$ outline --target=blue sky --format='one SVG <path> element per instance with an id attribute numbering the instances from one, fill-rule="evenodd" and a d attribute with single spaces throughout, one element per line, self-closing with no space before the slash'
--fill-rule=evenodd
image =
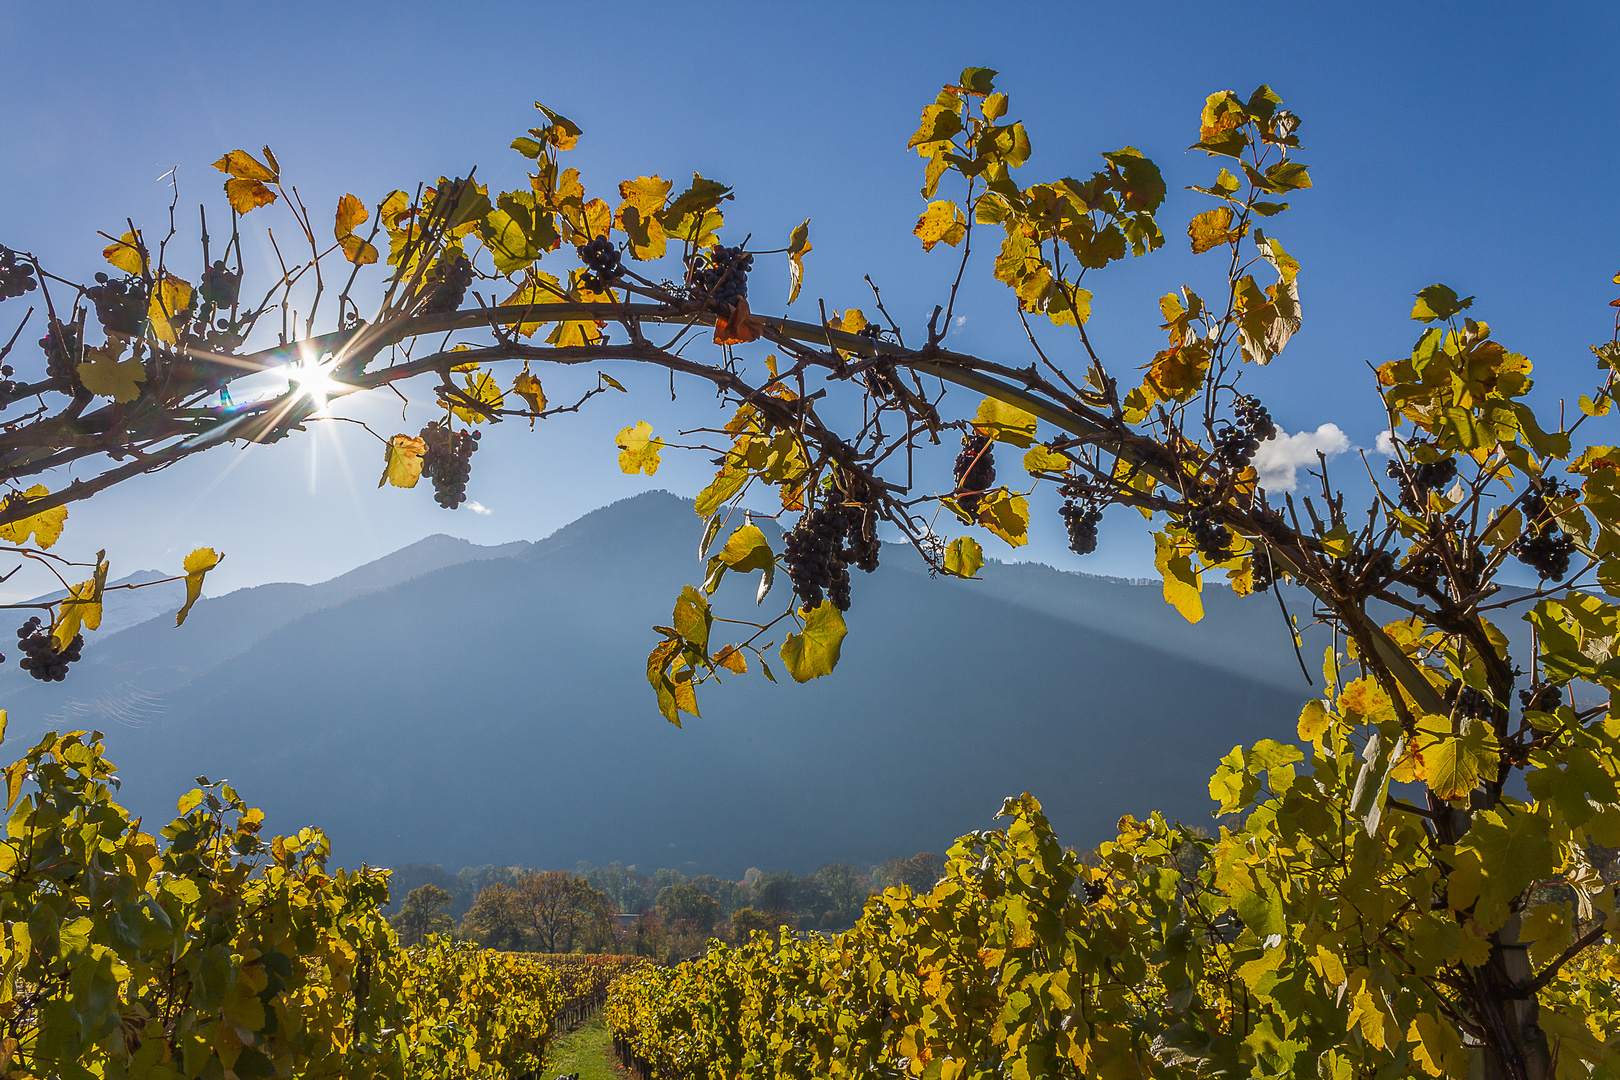
<path id="1" fill-rule="evenodd" d="M 0 242 L 39 253 L 66 276 L 89 277 L 100 264 L 98 230 L 121 231 L 125 216 L 158 229 L 176 165 L 184 207 L 221 198 L 211 162 L 227 149 L 270 144 L 312 208 L 352 191 L 370 204 L 390 189 L 478 166 L 480 179 L 510 188 L 522 180 L 524 161 L 506 148 L 542 100 L 586 129 L 573 161 L 593 193 L 645 172 L 682 180 L 695 170 L 736 186 L 725 236 L 775 247 L 807 216 L 815 245 L 796 316 L 814 319 L 815 301 L 870 308 L 861 275 L 870 273 L 900 320 L 917 328 L 948 285 L 949 258 L 923 255 L 909 232 L 920 209 L 920 161 L 904 147 L 922 106 L 965 65 L 996 67 L 1036 151 L 1020 181 L 1088 174 L 1101 152 L 1131 143 L 1161 162 L 1173 193 L 1162 216 L 1168 249 L 1093 279 L 1093 336 L 1120 373 L 1138 366 L 1159 346 L 1157 296 L 1184 283 L 1208 285 L 1220 271 L 1188 254 L 1183 227 L 1217 165 L 1188 152 L 1205 94 L 1269 82 L 1297 114 L 1315 182 L 1273 232 L 1302 263 L 1303 329 L 1276 364 L 1251 382 L 1290 433 L 1336 423 L 1351 444 L 1371 448 L 1383 424 L 1366 368 L 1411 347 L 1410 294 L 1435 280 L 1479 296 L 1474 313 L 1536 363 L 1545 402 L 1586 390 L 1620 259 L 1615 203 L 1618 8 L 1612 4 L 1105 5 L 1081 4 L 53 4 L 0 2 L 6 85 L 0 126 Z M 190 548 L 208 543 L 228 553 L 210 592 L 270 580 L 320 580 L 436 531 L 485 543 L 538 538 L 589 509 L 653 486 L 693 494 L 705 480 L 702 460 L 669 453 L 657 477 L 625 478 L 615 464 L 614 431 L 645 418 L 662 434 L 718 415 L 696 386 L 671 405 L 667 382 L 610 368 L 634 393 L 595 400 L 584 416 L 550 421 L 534 434 L 510 422 L 485 437 L 469 490 L 490 513 L 442 512 L 425 492 L 377 491 L 378 445 L 356 427 L 336 423 L 270 448 L 222 448 L 73 508 L 63 549 L 82 556 L 107 546 L 116 572 L 175 566 Z M 1023 556 L 1070 568 L 1136 576 L 1151 572 L 1151 548 L 1124 514 L 1110 517 L 1097 555 L 1074 559 L 1052 506 L 1044 505 Z M 954 332 L 957 348 L 1025 362 L 1008 295 L 980 264 Z M 401 425 L 398 399 L 382 393 L 347 409 L 380 429 L 415 430 L 429 415 L 419 404 Z M 755 307 L 780 309 L 786 271 L 768 262 L 754 273 Z M 581 372 L 546 380 L 554 401 L 594 376 Z M 247 220 L 287 230 L 275 207 Z M 7 336 L 22 304 L 0 309 Z"/>

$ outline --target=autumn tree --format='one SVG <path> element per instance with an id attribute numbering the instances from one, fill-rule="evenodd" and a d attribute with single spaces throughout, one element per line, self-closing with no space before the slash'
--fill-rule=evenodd
<path id="1" fill-rule="evenodd" d="M 554 870 L 534 873 L 519 880 L 510 890 L 509 904 L 515 923 L 534 938 L 540 951 L 552 953 L 573 951 L 575 945 L 587 936 L 594 924 L 605 922 L 611 914 L 607 898 L 583 879 L 564 871 Z"/>
<path id="2" fill-rule="evenodd" d="M 467 936 L 489 948 L 512 951 L 521 950 L 526 942 L 525 928 L 519 921 L 519 909 L 516 888 L 497 882 L 485 886 L 475 895 L 473 904 L 463 917 L 461 930 Z"/>
<path id="3" fill-rule="evenodd" d="M 449 892 L 429 882 L 409 892 L 399 913 L 388 920 L 403 944 L 408 946 L 419 944 L 432 934 L 447 934 L 454 928 L 454 922 L 448 911 L 454 899 Z"/>
<path id="4" fill-rule="evenodd" d="M 706 933 L 712 930 L 720 915 L 720 903 L 713 897 L 701 891 L 691 882 L 667 886 L 658 893 L 657 905 L 660 915 L 667 921 L 684 926 L 701 933 Z"/>
<path id="5" fill-rule="evenodd" d="M 1165 599 L 1194 622 L 1213 583 L 1285 608 L 1290 581 L 1336 637 L 1322 666 L 1326 687 L 1282 738 L 1232 750 L 1210 784 L 1219 809 L 1237 823 L 1208 838 L 1162 823 L 1128 828 L 1108 851 L 1094 919 L 1120 919 L 1122 958 L 1074 975 L 1089 1003 L 1082 1051 L 1124 1046 L 1170 1072 L 1426 1073 L 1540 1079 L 1576 1060 L 1613 1061 L 1581 1012 L 1592 987 L 1569 974 L 1612 943 L 1615 895 L 1587 861 L 1589 843 L 1620 844 L 1620 719 L 1610 705 L 1620 670 L 1620 455 L 1587 422 L 1611 414 L 1620 325 L 1593 317 L 1597 375 L 1568 410 L 1533 387 L 1531 358 L 1497 339 L 1470 297 L 1439 283 L 1416 288 L 1412 349 L 1376 368 L 1376 388 L 1394 434 L 1387 471 L 1345 488 L 1322 467 L 1309 495 L 1275 497 L 1260 488 L 1253 455 L 1277 430 L 1245 375 L 1280 358 L 1302 325 L 1304 268 L 1286 249 L 1288 204 L 1312 188 L 1297 117 L 1270 88 L 1211 94 L 1199 113 L 1185 181 L 1209 201 L 1188 223 L 1161 223 L 1168 180 L 1139 148 L 1109 149 L 1075 175 L 1028 176 L 1034 144 L 987 69 L 969 69 L 928 102 L 910 142 L 923 164 L 917 241 L 951 260 L 934 314 L 920 327 L 891 318 L 878 293 L 832 299 L 803 322 L 768 313 L 750 283 L 756 260 L 778 260 L 797 301 L 810 248 L 808 221 L 761 245 L 726 225 L 729 186 L 699 175 L 682 188 L 649 171 L 602 197 L 565 161 L 582 132 L 550 109 L 511 148 L 533 165 L 526 184 L 500 193 L 466 175 L 426 180 L 366 201 L 336 191 L 330 236 L 269 149 L 219 158 L 230 215 L 199 216 L 198 255 L 182 257 L 181 212 L 160 230 L 116 227 L 104 237 L 111 274 L 73 283 L 37 254 L 0 252 L 0 295 L 32 303 L 5 353 L 0 537 L 57 574 L 72 594 L 22 635 L 30 672 L 63 679 L 99 620 L 108 561 L 78 568 L 51 554 L 72 502 L 229 441 L 274 441 L 326 418 L 335 399 L 388 386 L 426 398 L 437 417 L 418 430 L 380 436 L 381 485 L 413 489 L 425 474 L 441 506 L 460 505 L 483 426 L 548 422 L 623 389 L 606 371 L 577 400 L 552 401 L 542 384 L 550 365 L 645 364 L 721 397 L 730 416 L 681 437 L 719 468 L 696 502 L 705 567 L 660 627 L 645 670 L 657 707 L 672 724 L 699 715 L 698 690 L 735 676 L 823 678 L 836 666 L 861 594 L 851 574 L 878 566 L 880 524 L 941 574 L 973 578 L 987 537 L 1017 547 L 1027 542 L 1031 489 L 1056 485 L 1072 549 L 1087 554 L 1110 507 L 1151 519 Z M 1170 235 L 1206 259 L 1207 273 L 1159 298 L 1164 345 L 1153 357 L 1106 356 L 1092 341 L 1089 278 L 1164 247 Z M 1025 332 L 986 357 L 953 350 L 949 338 L 960 282 L 985 248 Z M 240 229 L 280 212 L 304 245 L 269 282 L 246 279 Z M 642 421 L 625 424 L 614 448 L 624 471 L 652 473 L 676 443 Z M 285 372 L 286 392 L 237 402 L 228 391 L 244 371 Z M 961 445 L 950 477 L 929 475 L 913 451 L 949 440 Z M 190 607 L 219 554 L 202 548 L 182 563 Z M 1498 622 L 1528 617 L 1536 643 L 1515 655 Z M 734 609 L 711 606 L 726 578 L 753 576 Z M 779 514 L 788 530 L 778 552 L 751 517 Z M 38 354 L 11 353 L 28 324 L 42 334 Z M 1538 584 L 1525 592 L 1503 588 L 1510 566 Z M 1551 880 L 1567 886 L 1568 903 L 1531 890 Z M 1149 963 L 1164 993 L 1139 993 Z"/>

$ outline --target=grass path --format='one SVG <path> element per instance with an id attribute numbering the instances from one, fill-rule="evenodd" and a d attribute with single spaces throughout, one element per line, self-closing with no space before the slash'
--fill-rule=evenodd
<path id="1" fill-rule="evenodd" d="M 611 1058 L 611 1036 L 598 1016 L 580 1028 L 558 1039 L 541 1075 L 546 1080 L 559 1075 L 579 1074 L 581 1080 L 624 1080 L 629 1075 L 617 1066 Z"/>

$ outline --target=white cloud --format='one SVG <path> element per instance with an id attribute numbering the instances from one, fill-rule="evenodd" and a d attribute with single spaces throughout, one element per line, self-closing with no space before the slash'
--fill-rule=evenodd
<path id="1" fill-rule="evenodd" d="M 967 316 L 963 315 L 955 316 L 954 323 L 955 327 L 958 329 L 962 328 L 967 323 Z"/>
<path id="2" fill-rule="evenodd" d="M 464 505 L 476 514 L 483 516 L 488 516 L 494 512 L 477 501 L 469 501 Z"/>
<path id="3" fill-rule="evenodd" d="M 1302 431 L 1291 435 L 1281 432 L 1272 439 L 1261 444 L 1252 462 L 1259 475 L 1259 485 L 1269 492 L 1293 491 L 1297 484 L 1297 472 L 1300 468 L 1318 465 L 1318 452 L 1331 459 L 1350 449 L 1350 440 L 1336 424 L 1326 422 L 1313 432 Z"/>
<path id="4" fill-rule="evenodd" d="M 1396 441 L 1391 430 L 1386 429 L 1379 433 L 1375 442 L 1375 448 L 1376 452 L 1385 456 L 1394 456 L 1396 447 Z"/>

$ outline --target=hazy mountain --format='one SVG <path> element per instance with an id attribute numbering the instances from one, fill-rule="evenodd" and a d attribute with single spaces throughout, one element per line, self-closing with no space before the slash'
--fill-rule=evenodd
<path id="1" fill-rule="evenodd" d="M 67 682 L 46 686 L 9 663 L 0 669 L 0 702 L 19 722 L 11 728 L 13 740 L 51 728 L 138 725 L 163 707 L 162 694 L 206 673 L 295 618 L 460 563 L 509 557 L 530 548 L 525 541 L 486 547 L 441 534 L 432 536 L 317 586 L 278 582 L 198 601 L 181 628 L 173 624 L 186 592 L 181 581 L 106 593 L 101 630 L 87 635 L 86 660 L 74 666 Z M 166 574 L 144 570 L 112 584 L 161 580 Z M 42 596 L 41 600 L 61 600 L 64 592 Z"/>
<path id="2" fill-rule="evenodd" d="M 703 717 L 678 730 L 657 716 L 643 675 L 654 623 L 667 621 L 678 588 L 701 578 L 691 502 L 654 492 L 596 511 L 537 544 L 490 550 L 436 537 L 320 586 L 269 585 L 202 602 L 178 632 L 167 617 L 94 641 L 65 684 L 24 686 L 8 676 L 0 703 L 11 710 L 12 747 L 48 725 L 103 726 L 130 805 L 157 822 L 199 773 L 231 779 L 279 832 L 314 823 L 327 829 L 343 862 L 570 865 L 580 858 L 738 875 L 751 864 L 804 872 L 829 859 L 858 863 L 942 846 L 966 830 L 989 826 L 1003 796 L 1030 789 L 1044 802 L 1066 842 L 1088 844 L 1108 836 L 1120 814 L 1160 810 L 1200 824 L 1208 821 L 1207 779 L 1218 757 L 1237 743 L 1289 735 L 1307 689 L 1273 600 L 1239 601 L 1210 588 L 1206 620 L 1189 628 L 1163 603 L 1159 587 L 1065 573 L 1034 565 L 987 565 L 982 582 L 931 581 L 902 550 L 886 549 L 883 570 L 857 578 L 842 662 L 834 676 L 805 686 L 768 684 L 755 670 L 702 693 Z M 757 614 L 747 585 L 722 590 L 720 614 L 743 619 Z"/>

